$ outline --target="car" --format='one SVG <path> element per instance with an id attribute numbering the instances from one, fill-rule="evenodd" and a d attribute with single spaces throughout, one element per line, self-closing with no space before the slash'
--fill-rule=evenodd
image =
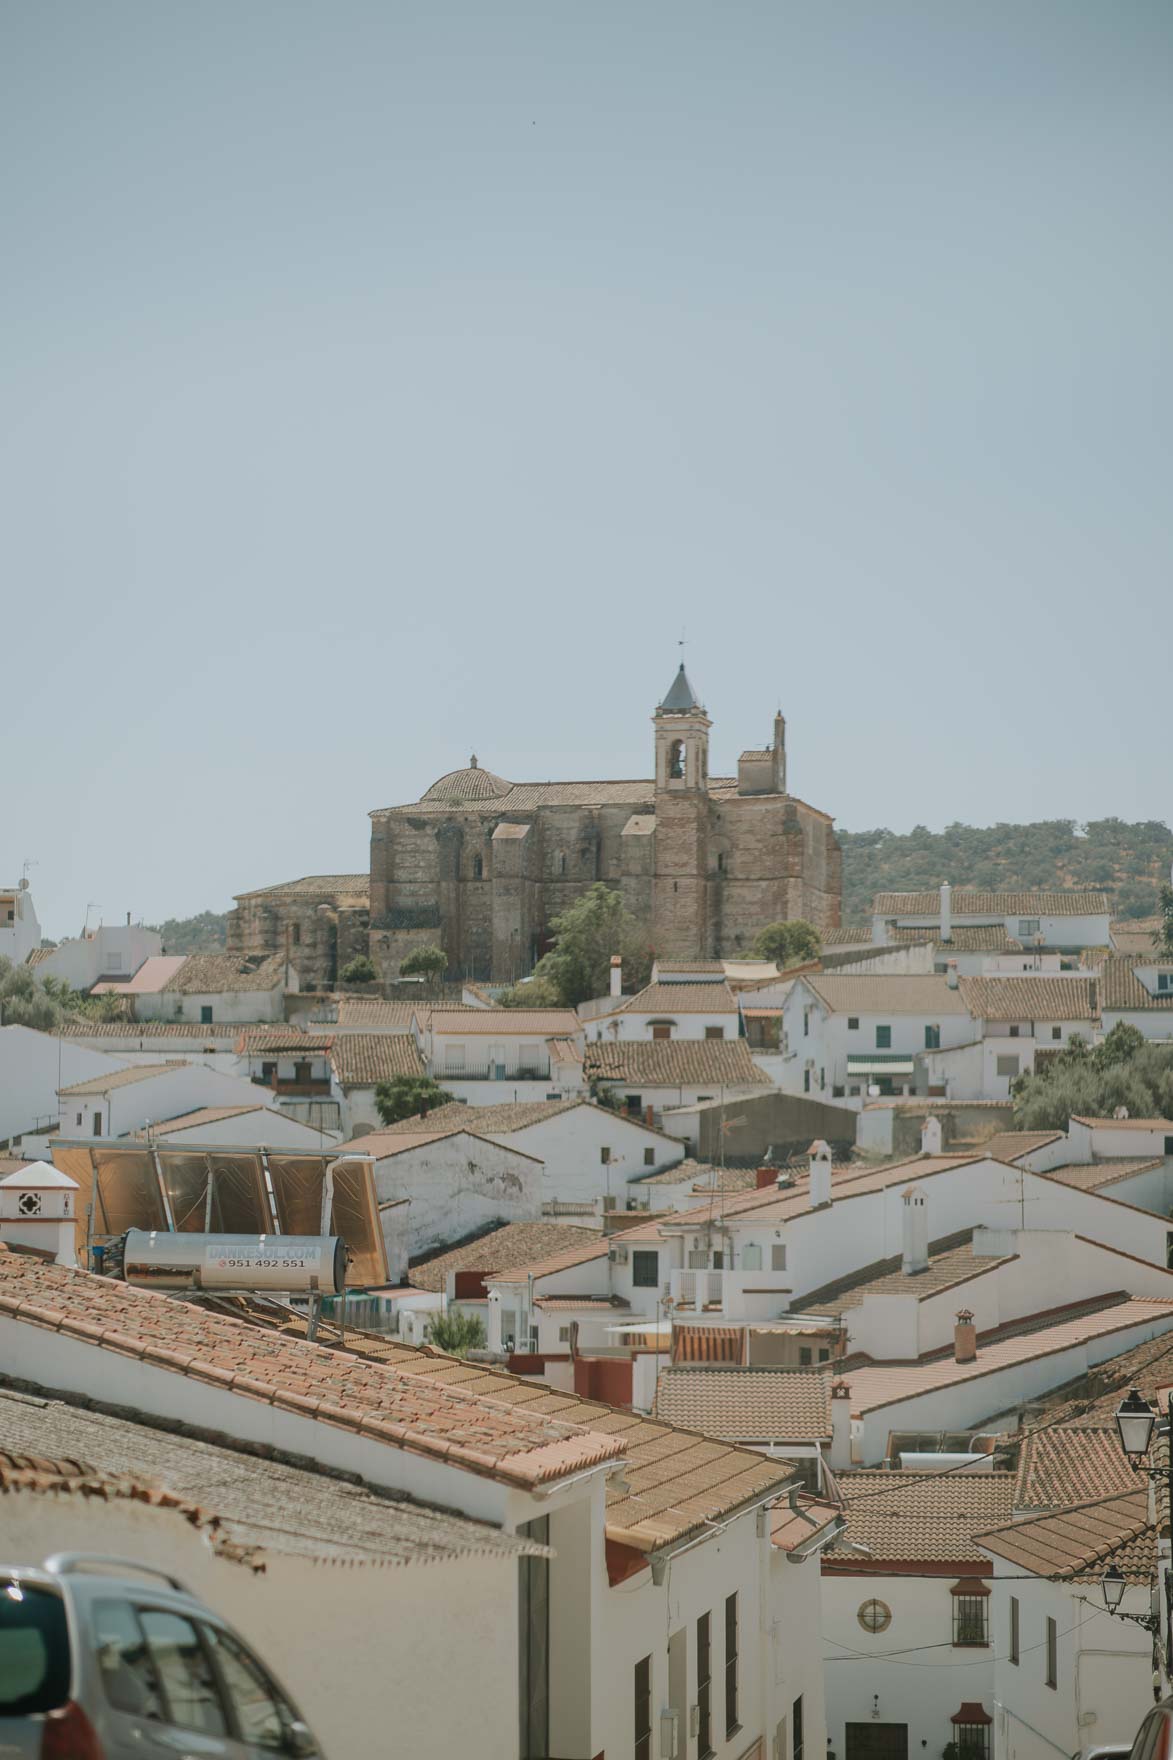
<path id="1" fill-rule="evenodd" d="M 296 1760 L 323 1760 L 312 1732 L 274 1676 L 230 1626 L 173 1577 L 130 1560 L 64 1552 L 48 1558 L 41 1568 L 0 1566 L 0 1760 L 270 1760 L 277 1754 Z"/>
<path id="2" fill-rule="evenodd" d="M 1173 1755 L 1173 1698 L 1166 1698 L 1152 1708 L 1142 1723 L 1129 1751 L 1131 1760 L 1170 1760 Z"/>
<path id="3" fill-rule="evenodd" d="M 1092 1745 L 1086 1750 L 1075 1750 L 1071 1760 L 1128 1760 L 1132 1748 L 1126 1743 Z"/>

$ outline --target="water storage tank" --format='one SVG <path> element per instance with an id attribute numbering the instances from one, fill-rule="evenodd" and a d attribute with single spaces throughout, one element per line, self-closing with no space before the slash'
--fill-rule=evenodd
<path id="1" fill-rule="evenodd" d="M 165 1290 L 257 1290 L 338 1295 L 344 1290 L 347 1259 L 345 1245 L 340 1237 L 176 1233 L 130 1229 L 124 1238 L 123 1275 L 128 1285 Z"/>

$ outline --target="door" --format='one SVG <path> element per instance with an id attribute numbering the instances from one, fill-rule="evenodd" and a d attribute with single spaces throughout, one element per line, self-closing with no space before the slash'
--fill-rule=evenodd
<path id="1" fill-rule="evenodd" d="M 845 1729 L 846 1760 L 907 1760 L 908 1748 L 908 1724 L 870 1722 L 847 1723 Z"/>

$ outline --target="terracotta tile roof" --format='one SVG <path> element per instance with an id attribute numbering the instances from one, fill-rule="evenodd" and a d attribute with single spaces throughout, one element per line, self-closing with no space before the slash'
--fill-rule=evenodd
<path id="1" fill-rule="evenodd" d="M 1162 930 L 1162 919 L 1158 915 L 1141 919 L 1114 920 L 1109 924 L 1112 943 L 1117 952 L 1123 954 L 1142 954 L 1152 956 L 1156 950 L 1157 938 Z"/>
<path id="2" fill-rule="evenodd" d="M 629 1183 L 640 1188 L 668 1185 L 672 1186 L 684 1183 L 693 1184 L 701 1180 L 705 1181 L 722 1170 L 710 1164 L 699 1162 L 692 1158 L 686 1157 L 672 1167 L 634 1179 Z M 749 1171 L 751 1183 L 756 1185 L 756 1176 L 752 1170 L 725 1170 L 739 1174 Z M 750 1189 L 748 1184 L 744 1189 Z"/>
<path id="3" fill-rule="evenodd" d="M 710 974 L 714 982 L 719 983 L 725 976 L 725 962 L 719 959 L 673 960 L 656 959 L 655 965 L 657 976 L 661 978 L 668 973 L 695 974 Z"/>
<path id="4" fill-rule="evenodd" d="M 1015 1498 L 1016 1510 L 1057 1509 L 1107 1495 L 1137 1488 L 1137 1477 L 1120 1446 L 1118 1431 L 1115 1425 L 1057 1425 L 1026 1434 L 1020 1450 Z"/>
<path id="5" fill-rule="evenodd" d="M 672 1366 L 661 1370 L 655 1398 L 655 1416 L 668 1423 L 684 1426 L 723 1440 L 742 1443 L 809 1443 L 829 1441 L 831 1434 L 830 1374 L 813 1371 L 764 1368 L 725 1368 Z"/>
<path id="6" fill-rule="evenodd" d="M 1114 1184 L 1139 1172 L 1163 1166 L 1161 1157 L 1137 1160 L 1103 1160 L 1090 1164 L 1067 1164 L 1046 1170 L 1044 1177 L 1057 1180 L 1076 1189 L 1095 1191 Z"/>
<path id="7" fill-rule="evenodd" d="M 727 983 L 658 982 L 650 984 L 621 1003 L 614 1012 L 669 1016 L 681 1014 L 725 1015 L 736 1016 L 738 1009 L 737 1000 Z"/>
<path id="8" fill-rule="evenodd" d="M 514 1147 L 497 1144 L 480 1132 L 442 1127 L 433 1130 L 428 1128 L 428 1118 L 420 1117 L 412 1121 L 400 1121 L 413 1124 L 414 1128 L 408 1132 L 397 1127 L 374 1131 L 353 1139 L 340 1146 L 339 1153 L 369 1155 L 378 1160 L 384 1160 L 454 1136 L 466 1136 L 471 1142 L 490 1144 L 496 1149 L 506 1148 L 508 1153 L 541 1166 L 541 1159 Z"/>
<path id="9" fill-rule="evenodd" d="M 337 1026 L 339 1030 L 386 1029 L 403 1032 L 409 1031 L 415 1017 L 429 1018 L 433 1004 L 422 998 L 418 1001 L 388 1000 L 342 996 L 337 1003 Z M 453 1012 L 453 1004 L 445 1004 L 446 1012 Z"/>
<path id="10" fill-rule="evenodd" d="M 773 1086 L 755 1062 L 746 1042 L 741 1038 L 720 1040 L 672 1040 L 587 1043 L 584 1053 L 584 1073 L 588 1080 L 619 1081 L 643 1087 L 708 1087 Z"/>
<path id="11" fill-rule="evenodd" d="M 39 947 L 32 949 L 26 957 L 25 964 L 31 967 L 38 965 L 59 950 L 55 947 Z"/>
<path id="12" fill-rule="evenodd" d="M 522 1101 L 480 1106 L 468 1105 L 458 1101 L 435 1108 L 427 1114 L 427 1127 L 439 1129 L 476 1129 L 490 1135 L 511 1134 L 546 1122 L 578 1107 L 590 1107 L 602 1111 L 595 1104 L 580 1096 L 549 1101 Z M 390 1129 L 396 1130 L 412 1128 L 419 1120 L 402 1120 Z M 648 1130 L 650 1135 L 663 1136 L 636 1120 L 624 1120 L 635 1128 Z M 617 1116 L 612 1113 L 607 1113 L 609 1119 Z"/>
<path id="13" fill-rule="evenodd" d="M 374 1085 L 401 1076 L 416 1077 L 425 1075 L 425 1067 L 413 1034 L 372 1033 L 368 1034 L 349 1033 L 335 1037 L 330 1054 L 334 1076 L 343 1088 Z"/>
<path id="14" fill-rule="evenodd" d="M 301 1027 L 293 1024 L 260 1024 L 239 1029 L 239 1037 L 236 1048 L 239 1055 L 254 1056 L 263 1053 L 288 1051 L 299 1055 L 327 1053 L 333 1042 L 333 1036 L 328 1029 L 318 1030 L 311 1034 Z"/>
<path id="15" fill-rule="evenodd" d="M 564 1038 L 552 1038 L 547 1041 L 547 1048 L 552 1064 L 576 1063 L 582 1064 L 582 1053 L 576 1041 Z"/>
<path id="16" fill-rule="evenodd" d="M 472 1008 L 460 1010 L 437 1007 L 432 1010 L 430 1025 L 433 1034 L 463 1037 L 474 1035 L 489 1035 L 496 1038 L 511 1039 L 521 1037 L 575 1037 L 580 1030 L 577 1015 L 571 1009 L 496 1009 Z"/>
<path id="17" fill-rule="evenodd" d="M 218 1039 L 233 1042 L 239 1038 L 242 1030 L 239 1024 L 216 1023 L 99 1021 L 73 1018 L 53 1030 L 53 1036 L 63 1038 L 133 1041 L 139 1049 L 159 1040 L 186 1040 L 198 1044 L 205 1044 Z"/>
<path id="18" fill-rule="evenodd" d="M 1143 1486 L 1047 1515 L 1016 1521 L 1012 1526 L 995 1528 L 982 1535 L 983 1548 L 1003 1559 L 1043 1577 L 1076 1581 L 1101 1576 L 1110 1559 L 1131 1581 L 1147 1581 L 1156 1567 L 1156 1539 L 1148 1517 L 1148 1492 Z"/>
<path id="19" fill-rule="evenodd" d="M 951 913 L 954 921 L 968 915 L 991 916 L 1084 916 L 1109 915 L 1108 895 L 1102 891 L 1000 891 L 955 889 L 951 893 Z M 926 916 L 940 913 L 940 890 L 916 892 L 890 892 L 876 894 L 872 907 L 872 916 Z"/>
<path id="20" fill-rule="evenodd" d="M 921 928 L 896 926 L 888 931 L 889 942 L 896 945 L 932 944 L 941 952 L 1003 952 L 1021 948 L 1021 943 L 1011 937 L 1002 923 L 982 925 L 954 925 L 948 941 L 942 940 L 932 926 Z"/>
<path id="21" fill-rule="evenodd" d="M 1063 1137 L 1063 1131 L 1013 1131 L 997 1132 L 976 1146 L 993 1159 L 1011 1163 L 1031 1152 Z"/>
<path id="22" fill-rule="evenodd" d="M 531 1276 L 536 1281 L 545 1276 L 560 1271 L 573 1268 L 607 1256 L 610 1238 L 594 1230 L 578 1229 L 579 1233 L 590 1238 L 514 1266 L 493 1275 L 492 1282 L 507 1284 L 525 1284 Z"/>
<path id="23" fill-rule="evenodd" d="M 1049 1325 L 1021 1322 L 990 1339 L 982 1335 L 975 1361 L 957 1364 L 951 1351 L 910 1363 L 876 1364 L 843 1367 L 842 1378 L 850 1385 L 852 1411 L 856 1414 L 878 1409 L 987 1375 L 1024 1361 L 1041 1359 L 1114 1334 L 1173 1319 L 1173 1299 L 1106 1297 L 1101 1305 Z"/>
<path id="24" fill-rule="evenodd" d="M 1173 1011 L 1173 991 L 1152 994 L 1135 975 L 1137 967 L 1156 967 L 1167 972 L 1173 972 L 1173 962 L 1150 954 L 1104 956 L 1099 963 L 1100 1008 L 1131 1011 Z"/>
<path id="25" fill-rule="evenodd" d="M 867 1295 L 910 1295 L 920 1300 L 986 1273 L 1009 1261 L 1007 1257 L 975 1256 L 972 1245 L 972 1230 L 968 1230 L 930 1243 L 928 1268 L 910 1277 L 902 1272 L 902 1255 L 892 1256 L 792 1300 L 790 1311 L 840 1317 L 860 1304 Z"/>
<path id="26" fill-rule="evenodd" d="M 574 1422 L 556 1421 L 449 1388 L 437 1389 L 383 1362 L 361 1366 L 319 1345 L 286 1336 L 264 1336 L 234 1320 L 108 1279 L 11 1254 L 0 1256 L 0 1312 L 23 1323 L 53 1330 L 277 1407 L 297 1412 L 510 1484 L 531 1487 L 604 1463 L 621 1455 L 623 1446 Z"/>
<path id="27" fill-rule="evenodd" d="M 671 1326 L 671 1361 L 675 1364 L 744 1365 L 747 1360 L 749 1330 L 744 1326 L 700 1325 L 688 1325 L 677 1322 Z"/>
<path id="28" fill-rule="evenodd" d="M 144 1130 L 133 1133 L 137 1140 L 153 1140 L 165 1135 L 169 1137 L 229 1119 L 269 1111 L 278 1117 L 287 1118 L 274 1108 L 268 1108 L 259 1100 L 255 1105 L 198 1108 L 184 1114 L 153 1123 L 149 1131 Z"/>
<path id="29" fill-rule="evenodd" d="M 844 1501 L 847 1526 L 842 1539 L 823 1554 L 825 1572 L 839 1568 L 855 1574 L 882 1571 L 885 1566 L 918 1563 L 962 1564 L 983 1562 L 987 1554 L 978 1536 L 995 1524 L 1010 1519 L 1013 1509 L 1015 1473 L 997 1470 L 927 1474 L 901 1471 L 854 1471 L 836 1476 Z M 867 1555 L 848 1550 L 848 1541 L 868 1547 Z"/>
<path id="30" fill-rule="evenodd" d="M 820 931 L 820 940 L 824 948 L 839 947 L 871 946 L 873 942 L 871 924 L 867 923 L 862 925 L 847 925 Z"/>
<path id="31" fill-rule="evenodd" d="M 331 899 L 338 894 L 366 896 L 369 892 L 369 872 L 310 876 L 234 895 L 237 902 L 255 898 Z"/>
<path id="32" fill-rule="evenodd" d="M 108 1074 L 92 1077 L 59 1090 L 59 1097 L 72 1096 L 102 1096 L 112 1090 L 172 1073 L 179 1068 L 189 1067 L 181 1059 L 153 1065 L 135 1065 L 113 1071 Z"/>
<path id="33" fill-rule="evenodd" d="M 601 1230 L 551 1221 L 509 1223 L 473 1240 L 412 1265 L 408 1273 L 409 1283 L 421 1290 L 444 1291 L 448 1273 L 466 1270 L 487 1274 L 499 1274 L 581 1246 L 598 1246 L 604 1238 Z"/>
<path id="34" fill-rule="evenodd" d="M 1173 1134 L 1173 1121 L 1160 1118 L 1099 1118 L 1087 1116 L 1072 1115 L 1072 1122 L 1094 1129 L 1121 1130 L 1132 1130 L 1148 1132 L 1160 1132 Z"/>
<path id="35" fill-rule="evenodd" d="M 163 985 L 162 994 L 216 994 L 228 992 L 263 992 L 285 987 L 285 961 L 283 955 L 275 954 L 264 958 L 224 953 L 189 954 L 178 971 Z"/>
<path id="36" fill-rule="evenodd" d="M 1088 977 L 1021 975 L 1017 976 L 961 977 L 958 984 L 959 994 L 975 1019 L 1007 1021 L 1095 1021 L 1098 1017 L 1096 980 Z"/>
<path id="37" fill-rule="evenodd" d="M 90 994 L 152 995 L 159 993 L 185 962 L 187 955 L 171 956 L 149 956 L 135 974 L 127 979 L 107 979 L 93 986 Z"/>
<path id="38" fill-rule="evenodd" d="M 775 1506 L 772 1512 L 771 1529 L 771 1542 L 778 1550 L 788 1553 L 818 1538 L 842 1518 L 838 1505 L 826 1502 L 804 1493 L 799 1493 L 795 1500 L 802 1515 L 790 1508 L 786 1503 Z"/>
<path id="39" fill-rule="evenodd" d="M 832 1013 L 849 1014 L 919 1014 L 938 1015 L 965 1014 L 967 1010 L 958 990 L 951 988 L 944 975 L 894 974 L 837 974 L 817 973 L 804 976 L 801 981 L 810 987 Z"/>
<path id="40" fill-rule="evenodd" d="M 204 1532 L 214 1550 L 263 1569 L 265 1554 L 306 1557 L 319 1562 L 380 1567 L 450 1561 L 474 1555 L 506 1559 L 542 1549 L 484 1524 L 412 1500 L 392 1497 L 329 1473 L 198 1438 L 57 1400 L 35 1399 L 0 1391 L 0 1492 L 48 1491 L 58 1495 L 133 1499 L 176 1510 Z"/>

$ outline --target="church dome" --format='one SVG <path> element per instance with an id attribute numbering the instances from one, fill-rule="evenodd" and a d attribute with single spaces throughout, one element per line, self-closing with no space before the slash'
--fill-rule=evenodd
<path id="1" fill-rule="evenodd" d="M 491 772 L 479 767 L 474 753 L 468 767 L 445 774 L 432 784 L 420 798 L 422 802 L 461 802 L 491 800 L 506 794 L 515 785 Z"/>

